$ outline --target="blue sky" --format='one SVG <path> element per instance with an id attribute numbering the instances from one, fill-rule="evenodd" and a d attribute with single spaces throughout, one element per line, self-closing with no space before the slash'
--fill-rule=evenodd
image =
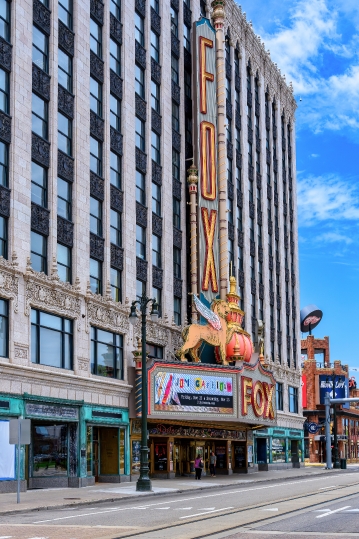
<path id="1" fill-rule="evenodd" d="M 293 84 L 298 106 L 296 117 L 300 275 L 301 307 L 313 302 L 324 311 L 323 320 L 313 333 L 318 337 L 330 335 L 331 361 L 337 359 L 359 369 L 357 306 L 359 302 L 359 125 L 359 0 L 300 0 L 289 2 L 281 0 L 241 0 L 242 9 L 253 24 L 254 31 L 260 35 L 271 52 L 271 58 Z"/>

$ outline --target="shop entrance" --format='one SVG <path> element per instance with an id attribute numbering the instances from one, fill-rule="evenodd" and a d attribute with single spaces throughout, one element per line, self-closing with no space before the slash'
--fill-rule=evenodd
<path id="1" fill-rule="evenodd" d="M 115 477 L 119 478 L 124 472 L 125 455 L 124 453 L 125 429 L 116 427 L 106 427 L 88 426 L 87 431 L 88 444 L 87 445 L 88 449 L 91 449 L 91 453 L 88 457 L 88 472 L 92 471 L 94 477 L 96 482 L 105 482 L 111 477 Z"/>
<path id="2" fill-rule="evenodd" d="M 204 462 L 203 474 L 209 473 L 210 455 L 214 445 L 212 441 L 202 440 L 175 439 L 174 444 L 173 458 L 174 460 L 174 469 L 176 476 L 188 476 L 195 473 L 194 464 L 195 458 L 199 455 Z"/>
<path id="3" fill-rule="evenodd" d="M 235 442 L 234 445 L 233 463 L 232 464 L 234 473 L 235 472 L 247 472 L 246 444 L 245 442 Z"/>

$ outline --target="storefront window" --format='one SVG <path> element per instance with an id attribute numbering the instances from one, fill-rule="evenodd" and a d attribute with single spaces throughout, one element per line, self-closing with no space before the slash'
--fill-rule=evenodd
<path id="1" fill-rule="evenodd" d="M 132 473 L 139 473 L 140 469 L 140 454 L 141 444 L 139 440 L 132 440 Z"/>
<path id="2" fill-rule="evenodd" d="M 120 429 L 120 442 L 119 446 L 120 456 L 120 474 L 124 474 L 125 472 L 125 429 Z"/>
<path id="3" fill-rule="evenodd" d="M 95 327 L 91 327 L 91 368 L 92 374 L 113 378 L 123 379 L 123 336 L 121 335 L 102 330 Z"/>
<path id="4" fill-rule="evenodd" d="M 68 426 L 63 424 L 58 425 L 34 424 L 32 431 L 33 453 L 33 477 L 46 476 L 52 476 L 67 475 L 68 449 Z"/>
<path id="5" fill-rule="evenodd" d="M 273 438 L 272 441 L 272 462 L 285 462 L 285 439 L 279 439 Z"/>
<path id="6" fill-rule="evenodd" d="M 167 471 L 167 442 L 163 443 L 155 443 L 154 448 L 154 467 L 155 471 Z"/>
<path id="7" fill-rule="evenodd" d="M 90 426 L 87 429 L 87 475 L 92 475 L 92 427 Z"/>
<path id="8" fill-rule="evenodd" d="M 217 468 L 221 469 L 225 469 L 227 468 L 226 457 L 226 446 L 224 445 L 216 445 L 215 449 L 215 453 L 217 457 L 217 465 L 216 463 Z"/>

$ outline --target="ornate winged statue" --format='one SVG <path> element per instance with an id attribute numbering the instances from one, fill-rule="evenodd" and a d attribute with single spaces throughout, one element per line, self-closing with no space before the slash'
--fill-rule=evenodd
<path id="1" fill-rule="evenodd" d="M 210 310 L 202 303 L 196 295 L 193 295 L 195 306 L 197 310 L 209 323 L 204 325 L 196 324 L 192 324 L 185 327 L 182 333 L 184 344 L 176 353 L 181 361 L 186 361 L 185 354 L 189 352 L 194 362 L 201 362 L 197 351 L 203 342 L 218 348 L 222 365 L 228 365 L 226 354 L 226 346 L 232 337 L 234 329 L 228 329 L 227 318 L 230 311 L 228 303 L 222 300 L 213 300 Z"/>

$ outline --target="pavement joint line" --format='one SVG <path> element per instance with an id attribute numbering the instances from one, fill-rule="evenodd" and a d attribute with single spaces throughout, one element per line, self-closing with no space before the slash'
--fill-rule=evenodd
<path id="1" fill-rule="evenodd" d="M 352 506 L 344 506 L 346 507 L 335 509 L 337 510 L 331 510 L 320 515 L 317 515 L 316 518 L 322 518 L 327 516 L 331 516 L 332 514 L 337 513 L 346 509 L 348 509 Z"/>
<path id="2" fill-rule="evenodd" d="M 99 504 L 117 502 L 124 500 L 131 500 L 144 497 L 142 495 L 136 495 L 129 497 L 125 496 L 122 498 L 112 496 L 104 499 L 100 499 L 86 500 L 82 502 L 66 504 L 60 505 L 61 504 L 23 508 L 6 511 L 0 511 L 0 516 L 7 515 L 18 514 L 26 512 L 38 512 L 44 510 L 55 510 L 60 507 L 64 508 L 78 506 L 76 507 L 87 506 L 93 504 Z M 355 475 L 358 474 L 350 470 L 338 472 L 337 470 L 331 469 L 324 472 L 316 472 L 318 473 L 309 472 L 310 477 L 328 477 L 328 473 L 334 476 Z M 286 482 L 295 479 L 301 479 L 306 480 L 308 476 L 304 475 L 297 475 L 297 476 L 278 478 L 277 482 Z M 220 485 L 216 488 L 226 489 L 230 489 L 235 483 L 226 484 Z M 262 484 L 273 480 L 273 478 L 262 479 L 264 480 L 252 481 L 256 484 Z M 185 490 L 181 489 L 173 491 L 173 494 L 182 494 L 192 489 Z M 148 494 L 152 496 L 166 496 L 166 493 L 153 493 Z M 205 490 L 209 487 L 198 487 L 192 490 L 200 491 Z M 56 489 L 45 489 L 48 490 L 58 490 Z"/>
<path id="3" fill-rule="evenodd" d="M 129 507 L 118 507 L 109 509 L 102 511 L 88 513 L 79 515 L 77 514 L 62 517 L 58 517 L 53 519 L 47 519 L 33 522 L 33 524 L 39 524 L 47 522 L 51 522 L 63 520 L 67 520 L 76 518 L 80 518 L 86 516 L 92 516 L 97 514 L 101 514 L 130 509 L 140 509 L 149 508 L 160 505 L 178 503 L 184 501 L 197 500 L 198 496 L 193 497 L 188 497 L 178 500 L 167 500 L 162 502 L 149 504 L 143 504 L 139 506 Z M 263 490 L 273 488 L 280 486 L 280 483 L 275 483 L 270 485 L 245 489 L 235 490 L 230 491 L 233 494 L 237 494 L 245 492 L 250 492 L 258 490 Z M 201 499 L 207 498 L 211 498 L 221 496 L 221 493 L 202 495 Z M 317 481 L 319 479 L 306 479 L 305 483 Z M 297 481 L 287 483 L 287 485 L 294 485 L 298 483 Z M 265 504 L 267 507 L 268 503 Z"/>
<path id="4" fill-rule="evenodd" d="M 357 492 L 355 493 L 346 495 L 327 501 L 319 502 L 313 506 L 314 505 L 309 505 L 302 508 L 289 511 L 284 515 L 275 516 L 270 516 L 245 524 L 247 526 L 255 524 L 260 524 L 266 521 L 274 521 L 281 517 L 284 517 L 288 514 L 306 510 L 312 507 L 316 507 L 324 504 L 333 503 L 339 500 L 350 497 L 357 496 Z M 164 526 L 160 528 L 150 528 L 142 532 L 138 532 L 135 536 L 134 534 L 126 535 L 122 535 L 118 537 L 114 537 L 113 539 L 125 539 L 159 531 L 168 530 L 186 525 L 191 523 L 192 521 L 185 523 L 181 523 Z M 241 513 L 255 509 L 257 509 L 268 506 L 268 502 L 262 504 L 235 510 L 223 515 L 213 515 L 208 516 L 209 519 L 218 518 L 237 513 Z M 311 493 L 275 501 L 276 504 L 278 504 L 318 495 L 318 492 Z M 210 538 L 214 533 L 204 535 L 191 538 L 193 539 L 201 539 Z M 223 529 L 224 533 L 238 529 L 238 526 Z M 359 484 L 358 482 L 348 485 L 344 485 L 336 490 L 342 488 L 349 488 Z M 199 520 L 205 520 L 204 518 Z"/>
<path id="5" fill-rule="evenodd" d="M 227 511 L 225 510 L 233 509 L 233 505 L 232 507 L 223 508 L 219 509 L 216 509 L 199 513 L 187 516 L 183 516 L 179 518 L 181 519 L 184 519 L 191 518 L 204 515 L 210 514 L 222 511 Z"/>

